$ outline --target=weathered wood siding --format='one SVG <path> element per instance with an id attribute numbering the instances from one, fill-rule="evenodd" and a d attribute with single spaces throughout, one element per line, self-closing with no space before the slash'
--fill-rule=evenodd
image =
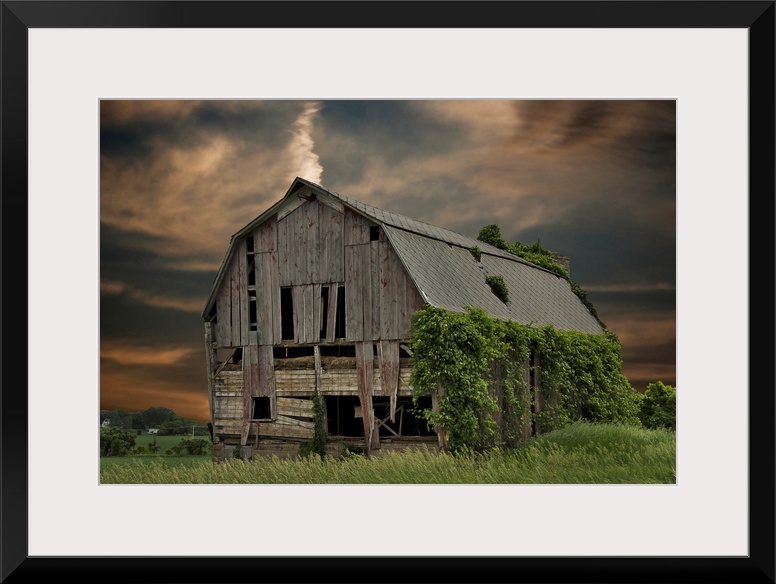
<path id="1" fill-rule="evenodd" d="M 346 341 L 395 340 L 406 338 L 412 315 L 424 303 L 381 229 L 377 240 L 372 241 L 370 231 L 376 224 L 336 202 L 320 200 L 293 202 L 252 231 L 253 248 L 249 249 L 244 238 L 237 243 L 217 296 L 214 338 L 219 348 L 251 345 L 276 345 L 281 343 L 282 313 L 280 287 L 292 287 L 294 342 L 304 344 L 335 341 L 334 333 L 337 316 L 337 290 L 339 285 L 345 285 L 346 303 Z M 252 300 L 256 311 L 256 330 L 251 330 L 249 319 Z M 255 285 L 249 286 L 248 268 L 255 269 Z M 324 311 L 322 286 L 328 287 L 328 303 Z M 325 311 L 327 322 L 321 322 Z"/>
<path id="2" fill-rule="evenodd" d="M 247 445 L 257 436 L 282 438 L 311 439 L 313 435 L 312 398 L 313 394 L 358 396 L 364 412 L 364 431 L 372 447 L 380 447 L 371 396 L 390 396 L 392 421 L 398 396 L 412 396 L 409 368 L 400 368 L 399 341 L 407 337 L 413 312 L 424 304 L 381 227 L 329 197 L 310 200 L 310 190 L 302 190 L 279 208 L 278 212 L 235 243 L 216 297 L 215 322 L 206 326 L 206 342 L 210 348 L 243 348 L 241 365 L 224 367 L 214 357 L 208 362 L 209 394 L 215 433 Z M 320 364 L 319 343 L 352 342 L 356 347 L 355 369 L 274 369 L 273 347 L 298 344 L 315 346 L 316 363 Z M 272 420 L 252 420 L 254 398 L 270 397 Z M 284 319 L 293 311 L 293 340 L 282 338 Z M 338 288 L 345 292 L 345 315 L 338 314 Z M 280 289 L 290 287 L 292 307 L 286 306 Z M 336 338 L 337 321 L 345 322 L 345 338 Z"/>
<path id="3" fill-rule="evenodd" d="M 214 410 L 213 424 L 215 433 L 222 434 L 240 435 L 241 431 L 243 415 L 243 398 L 244 394 L 243 381 L 243 372 L 239 369 L 223 369 L 215 378 L 213 382 L 214 388 L 214 394 L 213 398 Z"/>
<path id="4" fill-rule="evenodd" d="M 345 245 L 345 272 L 347 328 L 347 340 L 355 342 L 369 340 L 400 340 L 407 337 L 413 313 L 424 304 L 421 298 L 394 250 L 388 241 L 373 241 L 362 244 Z"/>
<path id="5" fill-rule="evenodd" d="M 295 397 L 312 396 L 315 390 L 315 369 L 286 370 L 278 368 L 275 372 L 277 396 Z M 357 369 L 337 369 L 328 371 L 324 370 L 320 374 L 319 388 L 321 395 L 348 395 L 357 396 L 359 386 Z M 410 383 L 411 368 L 401 368 L 399 373 L 396 394 L 402 397 L 408 397 L 412 395 L 412 387 Z M 372 369 L 372 393 L 376 396 L 391 395 L 383 391 L 380 369 Z"/>

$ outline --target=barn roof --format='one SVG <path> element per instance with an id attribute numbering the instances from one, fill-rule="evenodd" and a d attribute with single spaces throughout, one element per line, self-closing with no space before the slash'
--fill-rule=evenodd
<path id="1" fill-rule="evenodd" d="M 233 236 L 202 317 L 207 317 L 214 303 L 218 287 L 238 241 L 274 214 L 283 203 L 302 187 L 307 186 L 320 195 L 332 197 L 376 223 L 382 225 L 387 237 L 424 300 L 433 306 L 459 312 L 464 312 L 467 306 L 482 308 L 492 317 L 535 326 L 551 325 L 563 330 L 576 330 L 596 334 L 604 331 L 597 319 L 574 293 L 568 281 L 545 269 L 507 252 L 473 238 L 375 207 L 335 192 L 301 178 L 297 178 L 283 198 Z M 509 303 L 505 304 L 494 295 L 484 278 L 490 275 L 501 275 L 509 290 Z M 478 246 L 482 253 L 479 263 L 467 248 Z"/>

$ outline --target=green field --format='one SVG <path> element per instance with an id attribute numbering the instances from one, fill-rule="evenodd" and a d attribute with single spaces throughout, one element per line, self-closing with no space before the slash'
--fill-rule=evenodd
<path id="1" fill-rule="evenodd" d="M 135 444 L 136 447 L 145 447 L 154 440 L 160 448 L 162 453 L 178 444 L 182 439 L 190 439 L 192 438 L 191 434 L 174 436 L 161 436 L 147 433 L 145 430 L 141 435 L 136 437 Z M 210 436 L 194 436 L 193 439 L 200 439 L 210 441 Z"/>
<path id="2" fill-rule="evenodd" d="M 314 457 L 290 460 L 275 457 L 253 462 L 240 460 L 213 464 L 207 456 L 172 457 L 160 456 L 101 458 L 101 484 L 112 484 L 674 484 L 676 480 L 676 437 L 674 432 L 603 424 L 577 423 L 566 428 L 544 435 L 513 448 L 476 456 L 455 456 L 445 453 L 412 452 L 387 454 L 368 458 L 358 455 L 339 459 Z"/>

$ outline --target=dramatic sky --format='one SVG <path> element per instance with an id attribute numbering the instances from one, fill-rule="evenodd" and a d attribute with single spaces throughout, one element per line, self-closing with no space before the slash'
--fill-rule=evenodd
<path id="1" fill-rule="evenodd" d="M 231 236 L 283 196 L 296 175 L 370 204 L 476 238 L 483 225 L 497 223 L 508 242 L 541 243 L 542 247 L 570 256 L 572 278 L 587 292 L 601 319 L 623 344 L 625 375 L 640 392 L 652 381 L 676 384 L 676 128 L 675 101 L 508 101 L 496 100 L 316 101 L 108 101 L 100 102 L 100 408 L 133 411 L 162 405 L 185 417 L 205 422 L 208 414 L 202 310 Z"/>

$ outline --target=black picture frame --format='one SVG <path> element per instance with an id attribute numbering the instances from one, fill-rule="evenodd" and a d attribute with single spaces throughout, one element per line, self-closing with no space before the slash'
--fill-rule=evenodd
<path id="1" fill-rule="evenodd" d="M 0 573 L 1 582 L 51 582 L 74 578 L 79 582 L 317 582 L 321 581 L 352 582 L 662 582 L 746 583 L 774 582 L 774 16 L 774 1 L 599 1 L 404 2 L 98 1 L 31 1 L 2 1 L 2 262 L 6 285 L 1 289 L 6 347 L 11 350 L 2 370 L 1 436 L 2 506 Z M 28 242 L 27 31 L 37 27 L 81 28 L 278 27 L 394 27 L 467 28 L 509 27 L 511 22 L 515 28 L 743 28 L 749 32 L 749 145 L 750 199 L 749 316 L 750 328 L 749 361 L 749 553 L 747 557 L 316 557 L 29 557 L 27 551 L 27 438 L 28 432 L 27 371 L 20 353 L 27 350 L 27 254 L 20 251 L 20 242 Z"/>

